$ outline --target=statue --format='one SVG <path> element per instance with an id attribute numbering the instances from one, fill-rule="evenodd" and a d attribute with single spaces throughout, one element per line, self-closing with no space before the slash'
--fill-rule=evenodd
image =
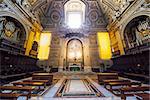
<path id="1" fill-rule="evenodd" d="M 18 33 L 20 32 L 20 29 L 16 27 L 15 32 L 12 34 L 14 34 L 13 37 L 14 40 L 19 40 L 18 34 L 19 35 Z"/>
<path id="2" fill-rule="evenodd" d="M 140 32 L 137 28 L 136 26 L 135 32 L 136 38 L 136 42 L 138 46 L 143 44 L 142 41 L 143 36 L 142 36 Z"/>

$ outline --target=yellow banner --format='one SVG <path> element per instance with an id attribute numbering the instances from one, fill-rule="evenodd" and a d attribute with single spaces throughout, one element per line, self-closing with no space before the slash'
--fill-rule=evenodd
<path id="1" fill-rule="evenodd" d="M 50 50 L 51 37 L 51 33 L 46 32 L 41 34 L 39 48 L 38 53 L 38 57 L 40 60 L 44 60 L 48 59 Z"/>
<path id="2" fill-rule="evenodd" d="M 102 60 L 109 60 L 112 56 L 111 48 L 110 43 L 109 33 L 107 32 L 99 32 L 97 33 L 98 43 L 99 51 L 99 55 Z"/>

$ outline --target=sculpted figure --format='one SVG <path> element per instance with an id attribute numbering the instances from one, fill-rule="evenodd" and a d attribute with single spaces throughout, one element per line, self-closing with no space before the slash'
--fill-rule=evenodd
<path id="1" fill-rule="evenodd" d="M 137 28 L 136 26 L 135 32 L 136 38 L 136 42 L 138 46 L 141 45 L 142 45 L 142 39 L 143 37 L 140 32 Z"/>
<path id="2" fill-rule="evenodd" d="M 18 38 L 18 34 L 20 31 L 19 27 L 18 29 L 17 27 L 15 31 L 13 34 L 14 34 L 13 37 L 14 40 L 20 40 Z"/>
<path id="3" fill-rule="evenodd" d="M 12 37 L 14 32 L 15 32 L 15 28 L 16 28 L 15 24 L 12 22 L 8 21 L 5 25 L 5 30 L 4 28 L 5 36 L 10 37 Z"/>

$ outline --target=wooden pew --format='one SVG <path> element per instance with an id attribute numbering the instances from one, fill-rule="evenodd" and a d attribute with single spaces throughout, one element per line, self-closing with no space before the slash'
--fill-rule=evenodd
<path id="1" fill-rule="evenodd" d="M 47 85 L 49 80 L 23 80 L 23 82 L 43 82 L 44 83 L 44 87 L 46 87 L 46 83 Z"/>
<path id="2" fill-rule="evenodd" d="M 35 90 L 35 87 L 23 86 L 25 87 L 15 86 L 0 86 L 0 90 L 1 92 L 5 90 L 18 91 L 27 91 L 29 93 L 25 96 L 27 96 L 27 99 L 31 97 L 31 92 Z"/>
<path id="3" fill-rule="evenodd" d="M 129 81 L 124 81 L 120 82 L 108 82 L 110 83 L 106 84 L 110 86 L 110 91 L 112 91 L 112 93 L 115 89 L 112 88 L 115 86 L 131 86 L 131 82 Z"/>
<path id="4" fill-rule="evenodd" d="M 108 80 L 103 80 L 104 85 L 105 89 L 107 85 L 112 82 L 131 82 L 129 80 L 117 79 L 110 79 Z"/>
<path id="5" fill-rule="evenodd" d="M 103 80 L 112 79 L 118 79 L 119 78 L 118 73 L 98 73 L 97 76 L 98 76 L 98 80 L 100 84 L 103 84 Z"/>
<path id="6" fill-rule="evenodd" d="M 0 93 L 0 99 L 3 100 L 17 100 L 18 97 L 22 95 L 21 94 L 15 93 Z"/>
<path id="7" fill-rule="evenodd" d="M 148 93 L 138 93 L 134 95 L 138 100 L 150 100 L 150 94 Z"/>
<path id="8" fill-rule="evenodd" d="M 42 82 L 46 83 L 50 80 L 23 80 L 23 82 Z"/>
<path id="9" fill-rule="evenodd" d="M 128 92 L 137 92 L 142 91 L 140 92 L 149 91 L 150 90 L 150 86 L 137 86 L 135 87 L 124 87 L 120 88 L 121 96 L 121 98 L 125 99 L 127 95 L 134 95 L 136 93 L 130 93 Z M 128 93 L 128 94 L 125 94 L 127 91 Z"/>
<path id="10" fill-rule="evenodd" d="M 51 73 L 33 73 L 32 76 L 32 80 L 49 80 L 46 85 L 51 85 L 53 80 L 53 74 Z"/>
<path id="11" fill-rule="evenodd" d="M 18 85 L 27 86 L 38 86 L 40 90 L 40 86 L 44 86 L 45 89 L 45 85 L 44 82 L 15 82 L 11 84 L 15 85 L 14 86 Z"/>
<path id="12" fill-rule="evenodd" d="M 118 82 L 120 81 L 116 82 L 110 82 L 104 85 L 106 85 L 105 88 L 108 84 L 110 86 L 110 90 L 112 91 L 116 90 L 112 88 L 112 87 L 117 86 L 130 86 L 134 85 L 135 86 L 136 85 L 141 86 L 141 83 L 137 82 L 132 82 L 129 80 L 124 80 L 126 81 L 122 81 Z M 119 89 L 115 89 L 117 90 Z"/>

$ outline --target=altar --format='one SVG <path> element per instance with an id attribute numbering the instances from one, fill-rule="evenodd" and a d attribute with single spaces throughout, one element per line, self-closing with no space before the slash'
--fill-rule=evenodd
<path id="1" fill-rule="evenodd" d="M 81 71 L 81 64 L 70 64 L 69 67 L 69 71 Z"/>

